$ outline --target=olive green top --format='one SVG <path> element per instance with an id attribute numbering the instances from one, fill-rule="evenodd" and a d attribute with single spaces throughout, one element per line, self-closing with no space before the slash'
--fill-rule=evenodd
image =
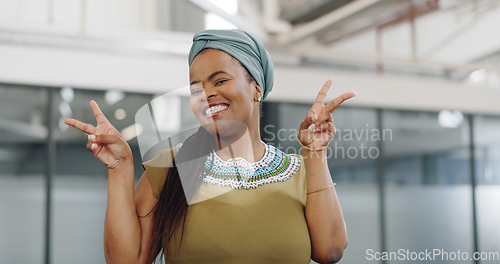
<path id="1" fill-rule="evenodd" d="M 283 263 L 290 264 L 303 264 L 310 263 L 311 255 L 311 245 L 307 223 L 305 217 L 306 193 L 306 175 L 302 156 L 291 154 L 301 159 L 300 167 L 289 179 L 279 182 L 267 183 L 252 189 L 234 189 L 204 182 L 188 207 L 183 238 L 178 257 L 173 255 L 165 256 L 166 263 L 172 263 L 175 258 L 177 263 L 186 264 L 222 264 L 226 263 L 271 264 Z M 159 155 L 150 161 L 143 163 L 151 183 L 153 195 L 158 198 L 164 184 L 171 160 L 170 149 L 161 151 Z M 180 227 L 173 238 L 174 246 L 171 241 L 168 246 L 170 251 L 179 243 Z"/>

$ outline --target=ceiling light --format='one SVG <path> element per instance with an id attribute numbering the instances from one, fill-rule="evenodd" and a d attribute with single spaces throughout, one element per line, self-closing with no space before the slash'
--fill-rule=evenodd
<path id="1" fill-rule="evenodd" d="M 486 69 L 480 69 L 473 72 L 469 75 L 469 80 L 472 82 L 479 82 L 483 80 L 487 77 L 487 73 Z"/>
<path id="2" fill-rule="evenodd" d="M 463 120 L 463 114 L 459 111 L 458 111 L 443 110 L 439 112 L 439 123 L 441 127 L 448 128 L 456 128 L 460 126 L 462 124 Z"/>
<path id="3" fill-rule="evenodd" d="M 105 100 L 108 105 L 112 105 L 120 101 L 125 98 L 125 93 L 121 91 L 115 90 L 110 90 L 105 93 Z"/>
<path id="4" fill-rule="evenodd" d="M 60 91 L 61 97 L 65 102 L 69 102 L 73 101 L 74 96 L 74 92 L 73 88 L 72 88 L 68 86 L 64 86 Z"/>
<path id="5" fill-rule="evenodd" d="M 66 101 L 61 101 L 59 104 L 59 110 L 62 116 L 65 117 L 69 117 L 73 115 L 71 108 L 68 102 Z"/>
<path id="6" fill-rule="evenodd" d="M 117 120 L 122 120 L 126 118 L 127 114 L 125 110 L 121 108 L 119 108 L 115 110 L 114 115 Z"/>

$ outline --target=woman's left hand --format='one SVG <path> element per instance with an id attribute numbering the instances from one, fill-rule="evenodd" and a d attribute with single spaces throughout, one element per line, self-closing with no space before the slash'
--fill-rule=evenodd
<path id="1" fill-rule="evenodd" d="M 333 81 L 330 78 L 323 86 L 318 94 L 316 99 L 306 117 L 300 126 L 298 138 L 304 145 L 312 149 L 319 149 L 327 145 L 334 135 L 335 133 L 335 128 L 332 117 L 333 111 L 341 104 L 345 101 L 357 95 L 355 92 L 347 92 L 337 97 L 325 105 L 324 100 Z"/>

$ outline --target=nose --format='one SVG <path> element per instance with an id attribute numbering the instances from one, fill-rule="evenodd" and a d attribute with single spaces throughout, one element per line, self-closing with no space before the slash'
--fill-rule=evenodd
<path id="1" fill-rule="evenodd" d="M 207 102 L 211 100 L 212 98 L 216 96 L 217 93 L 215 89 L 212 89 L 209 88 L 205 89 L 205 95 Z"/>

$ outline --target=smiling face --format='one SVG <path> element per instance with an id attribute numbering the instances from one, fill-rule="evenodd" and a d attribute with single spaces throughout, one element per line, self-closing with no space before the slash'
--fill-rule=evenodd
<path id="1" fill-rule="evenodd" d="M 192 111 L 200 124 L 209 132 L 213 134 L 217 133 L 222 136 L 229 136 L 237 130 L 236 128 L 258 128 L 259 112 L 259 104 L 255 99 L 262 96 L 262 91 L 253 78 L 249 75 L 247 70 L 235 59 L 228 54 L 222 51 L 214 49 L 207 49 L 196 56 L 192 63 L 190 70 L 190 79 L 191 83 L 190 87 L 191 97 L 190 102 Z"/>

